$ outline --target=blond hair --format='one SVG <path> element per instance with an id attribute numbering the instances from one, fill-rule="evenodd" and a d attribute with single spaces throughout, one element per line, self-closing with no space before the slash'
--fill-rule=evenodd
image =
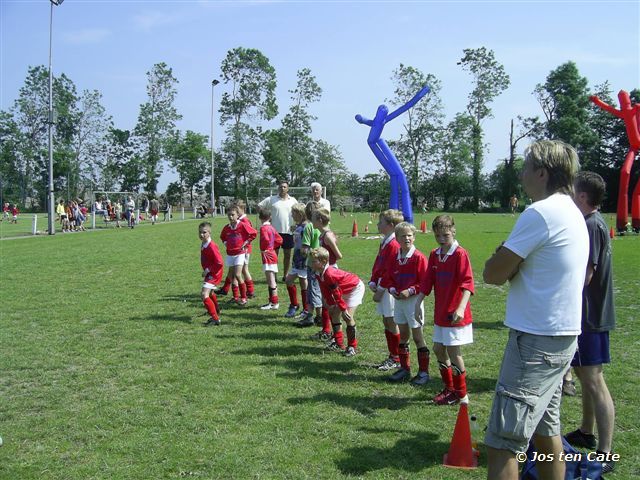
<path id="1" fill-rule="evenodd" d="M 380 213 L 379 218 L 383 220 L 387 223 L 395 226 L 404 221 L 402 213 L 398 210 L 394 209 L 388 209 Z"/>
<path id="2" fill-rule="evenodd" d="M 313 213 L 314 217 L 318 219 L 322 224 L 324 226 L 328 225 L 330 221 L 331 217 L 329 210 L 328 210 L 324 208 L 319 208 Z"/>
<path id="3" fill-rule="evenodd" d="M 318 247 L 310 250 L 309 255 L 310 256 L 312 260 L 319 260 L 320 262 L 327 263 L 329 259 L 329 254 L 328 250 L 322 247 Z"/>
<path id="4" fill-rule="evenodd" d="M 304 220 L 306 218 L 305 209 L 305 205 L 301 203 L 297 203 L 291 206 L 292 215 L 292 217 L 294 213 L 298 215 L 300 219 Z"/>
<path id="5" fill-rule="evenodd" d="M 559 140 L 540 140 L 529 145 L 525 151 L 524 155 L 525 161 L 530 161 L 533 169 L 538 169 L 543 168 L 547 170 L 549 179 L 546 186 L 546 190 L 549 195 L 557 192 L 569 195 L 573 195 L 573 186 L 576 175 L 580 167 L 579 160 L 576 150 L 571 146 Z"/>
<path id="6" fill-rule="evenodd" d="M 408 222 L 403 221 L 395 226 L 395 232 L 396 236 L 400 236 L 401 232 L 403 232 L 410 231 L 414 236 L 416 232 L 416 227 L 412 224 Z"/>

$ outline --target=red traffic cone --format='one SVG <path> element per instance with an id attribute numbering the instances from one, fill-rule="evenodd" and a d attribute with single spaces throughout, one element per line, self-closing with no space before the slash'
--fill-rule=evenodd
<path id="1" fill-rule="evenodd" d="M 358 237 L 358 228 L 356 220 L 354 220 L 352 230 L 352 237 Z"/>
<path id="2" fill-rule="evenodd" d="M 465 403 L 461 403 L 452 439 L 448 453 L 443 456 L 443 465 L 447 467 L 467 469 L 473 469 L 477 468 L 477 458 L 473 451 L 469 418 L 468 411 L 468 405 Z"/>
<path id="3" fill-rule="evenodd" d="M 422 220 L 421 224 L 420 229 L 422 233 L 426 233 L 426 221 L 424 220 Z"/>
<path id="4" fill-rule="evenodd" d="M 609 235 L 612 240 L 615 236 L 615 233 L 613 227 L 610 227 Z"/>

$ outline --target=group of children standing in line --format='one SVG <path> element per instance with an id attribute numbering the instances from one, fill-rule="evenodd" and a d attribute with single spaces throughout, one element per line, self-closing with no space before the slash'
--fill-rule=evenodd
<path id="1" fill-rule="evenodd" d="M 428 258 L 414 246 L 416 226 L 404 221 L 401 212 L 389 209 L 379 215 L 378 230 L 383 236 L 368 285 L 378 312 L 382 317 L 389 357 L 374 367 L 381 371 L 393 371 L 388 380 L 392 382 L 410 381 L 413 385 L 421 386 L 429 382 L 429 351 L 423 334 L 424 316 L 423 300 L 433 291 L 435 296 L 433 346 L 444 388 L 433 400 L 437 405 L 450 405 L 468 402 L 465 367 L 460 346 L 473 343 L 472 318 L 469 300 L 474 291 L 473 275 L 468 254 L 455 239 L 456 230 L 453 218 L 448 215 L 438 215 L 431 225 L 439 247 L 431 252 Z M 358 347 L 355 313 L 364 298 L 365 286 L 358 276 L 338 268 L 337 261 L 343 258 L 335 234 L 329 229 L 330 213 L 315 202 L 293 205 L 292 216 L 295 222 L 293 264 L 285 279 L 290 302 L 287 318 L 294 316 L 299 307 L 295 282 L 299 282 L 304 310 L 297 325 L 301 327 L 317 325 L 323 328 L 311 337 L 326 342 L 326 348 L 349 357 L 356 355 Z M 220 325 L 218 295 L 227 295 L 231 287 L 233 302 L 244 307 L 254 295 L 254 285 L 248 268 L 251 244 L 258 234 L 244 212 L 244 202 L 238 201 L 227 210 L 229 224 L 224 227 L 220 236 L 226 250 L 224 265 L 220 251 L 211 238 L 211 224 L 203 221 L 199 226 L 203 275 L 202 300 L 210 318 L 204 326 Z M 259 213 L 260 227 L 260 251 L 268 289 L 268 302 L 259 308 L 263 310 L 277 310 L 279 306 L 276 278 L 278 270 L 277 251 L 283 240 L 271 224 L 269 210 L 261 209 Z M 416 346 L 418 370 L 412 377 L 409 342 L 412 338 Z M 229 270 L 222 288 L 215 287 L 221 282 L 225 265 Z M 346 346 L 342 326 L 343 320 L 346 326 Z"/>

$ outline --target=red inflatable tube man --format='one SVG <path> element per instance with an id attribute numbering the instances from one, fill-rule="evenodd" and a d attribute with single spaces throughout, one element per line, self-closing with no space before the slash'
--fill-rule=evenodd
<path id="1" fill-rule="evenodd" d="M 632 104 L 629 93 L 621 89 L 618 95 L 620 106 L 619 110 L 605 103 L 596 96 L 589 97 L 592 102 L 599 107 L 624 121 L 629 143 L 629 149 L 625 158 L 620 174 L 620 182 L 618 196 L 616 225 L 618 232 L 624 232 L 626 229 L 628 214 L 628 196 L 631 168 L 634 160 L 640 149 L 640 104 Z M 640 232 L 640 179 L 634 189 L 632 195 L 632 206 L 631 211 L 633 231 Z"/>

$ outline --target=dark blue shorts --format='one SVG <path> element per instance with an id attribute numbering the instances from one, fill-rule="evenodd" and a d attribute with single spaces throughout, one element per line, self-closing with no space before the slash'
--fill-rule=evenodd
<path id="1" fill-rule="evenodd" d="M 578 344 L 576 352 L 572 361 L 571 365 L 575 367 L 586 366 L 593 366 L 611 363 L 610 362 L 609 339 L 609 331 L 603 332 L 583 332 L 578 337 Z"/>

